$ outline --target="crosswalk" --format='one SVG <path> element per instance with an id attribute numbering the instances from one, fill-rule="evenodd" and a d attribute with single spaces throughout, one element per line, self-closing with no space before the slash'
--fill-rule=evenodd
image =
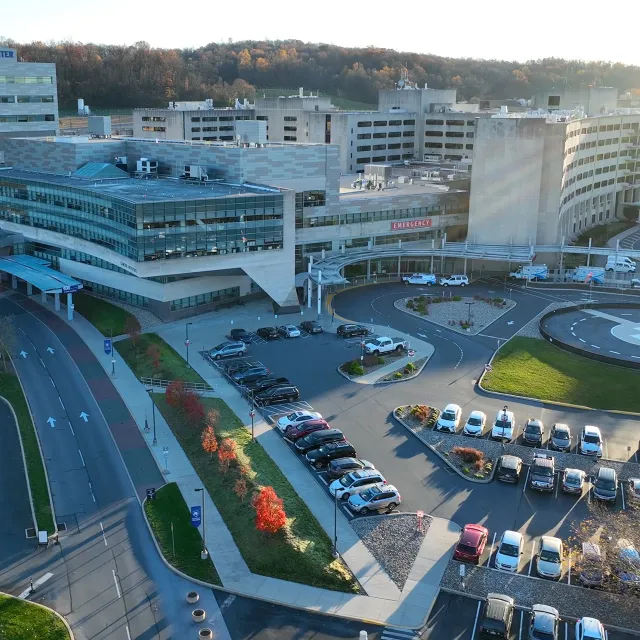
<path id="1" fill-rule="evenodd" d="M 381 640 L 418 640 L 420 637 L 420 632 L 416 630 L 412 629 L 408 629 L 392 627 L 385 627 L 385 628 L 381 636 Z"/>

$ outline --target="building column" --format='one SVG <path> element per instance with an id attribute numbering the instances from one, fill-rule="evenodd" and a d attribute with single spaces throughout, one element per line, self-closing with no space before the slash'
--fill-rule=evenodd
<path id="1" fill-rule="evenodd" d="M 467 258 L 465 255 L 464 260 L 464 273 L 466 276 L 467 272 Z"/>
<path id="2" fill-rule="evenodd" d="M 32 295 L 33 291 L 33 287 L 31 283 L 27 282 L 27 295 Z"/>
<path id="3" fill-rule="evenodd" d="M 401 272 L 401 256 L 398 256 L 397 270 L 397 274 L 398 278 L 400 278 Z"/>
<path id="4" fill-rule="evenodd" d="M 42 290 L 41 291 L 41 300 L 42 304 L 47 304 L 47 295 L 46 291 Z"/>
<path id="5" fill-rule="evenodd" d="M 369 260 L 367 260 L 367 280 L 371 279 L 370 278 L 371 268 L 371 261 Z"/>
<path id="6" fill-rule="evenodd" d="M 11 280 L 12 284 L 11 285 L 13 289 L 17 289 L 17 277 L 13 275 L 11 276 Z"/>
<path id="7" fill-rule="evenodd" d="M 317 310 L 318 318 L 320 318 L 322 310 L 322 272 L 318 271 L 317 295 Z"/>
<path id="8" fill-rule="evenodd" d="M 307 307 L 310 309 L 312 306 L 312 286 L 311 273 L 313 262 L 313 256 L 310 256 L 308 267 L 307 290 Z"/>
<path id="9" fill-rule="evenodd" d="M 74 308 L 72 296 L 72 293 L 67 293 L 67 317 L 69 321 L 73 321 L 73 316 Z"/>
<path id="10" fill-rule="evenodd" d="M 56 311 L 60 311 L 60 294 L 56 292 L 55 294 L 54 292 L 54 307 Z"/>

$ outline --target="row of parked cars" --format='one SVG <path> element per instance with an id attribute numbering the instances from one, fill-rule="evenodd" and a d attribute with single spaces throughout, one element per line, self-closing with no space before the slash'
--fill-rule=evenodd
<path id="1" fill-rule="evenodd" d="M 277 427 L 282 434 L 307 461 L 313 467 L 318 470 L 325 469 L 330 482 L 329 491 L 332 496 L 345 502 L 350 511 L 363 515 L 373 511 L 387 510 L 392 512 L 401 502 L 401 497 L 397 489 L 389 483 L 370 461 L 359 459 L 355 449 L 339 429 L 333 429 L 320 413 L 312 411 L 296 411 L 280 418 L 277 423 Z"/>
<path id="2" fill-rule="evenodd" d="M 491 426 L 491 439 L 507 442 L 513 441 L 516 424 L 514 413 L 506 406 L 498 412 L 494 421 Z M 603 440 L 599 427 L 587 424 L 582 430 L 579 437 L 578 448 L 579 453 L 588 456 L 602 457 L 603 451 Z M 462 410 L 460 406 L 452 403 L 447 405 L 440 414 L 435 426 L 436 431 L 456 433 L 460 426 L 462 419 Z M 572 437 L 570 427 L 563 423 L 555 423 L 549 432 L 549 448 L 560 452 L 572 450 Z M 526 446 L 541 447 L 544 441 L 545 428 L 543 422 L 536 418 L 529 418 L 523 427 L 522 444 Z M 483 411 L 474 410 L 469 415 L 462 429 L 462 434 L 471 437 L 483 437 L 487 423 L 487 416 Z"/>
<path id="3" fill-rule="evenodd" d="M 402 278 L 403 283 L 409 285 L 417 285 L 430 286 L 438 284 L 445 287 L 450 286 L 459 286 L 463 287 L 469 285 L 469 277 L 463 274 L 443 276 L 438 279 L 435 274 L 415 273 L 410 276 L 406 276 Z"/>

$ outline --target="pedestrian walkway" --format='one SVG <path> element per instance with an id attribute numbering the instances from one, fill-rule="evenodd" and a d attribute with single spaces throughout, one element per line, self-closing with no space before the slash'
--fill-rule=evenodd
<path id="1" fill-rule="evenodd" d="M 209 496 L 205 493 L 206 537 L 217 542 L 209 551 L 226 590 L 283 604 L 360 620 L 366 620 L 395 626 L 416 628 L 422 625 L 439 590 L 439 584 L 459 532 L 456 524 L 435 518 L 432 522 L 402 593 L 355 533 L 342 513 L 338 513 L 338 550 L 366 592 L 366 596 L 340 593 L 253 574 L 249 570 L 225 524 Z M 152 424 L 152 404 L 144 387 L 116 353 L 116 372 L 113 383 L 127 405 L 167 481 L 176 481 L 188 505 L 193 502 L 194 490 L 201 486 L 198 476 L 160 413 L 155 411 L 155 430 L 157 444 L 153 444 L 154 431 L 145 431 L 145 424 Z M 309 482 L 306 469 L 268 424 L 259 419 L 254 425 L 256 438 L 290 481 L 329 536 L 333 536 L 334 506 L 317 483 Z M 230 407 L 248 427 L 249 406 L 238 390 L 227 381 L 216 368 L 210 366 L 196 353 L 199 349 L 223 341 L 231 326 L 229 315 L 193 318 L 189 336 L 193 347 L 190 364 Z M 104 336 L 79 314 L 75 314 L 75 320 L 70 323 L 96 356 L 106 371 L 111 372 L 111 358 L 105 355 L 103 347 Z M 236 326 L 251 330 L 265 324 L 275 324 L 276 317 L 266 318 L 260 305 L 246 309 L 233 309 Z M 180 354 L 185 355 L 183 321 L 158 327 L 156 331 Z"/>

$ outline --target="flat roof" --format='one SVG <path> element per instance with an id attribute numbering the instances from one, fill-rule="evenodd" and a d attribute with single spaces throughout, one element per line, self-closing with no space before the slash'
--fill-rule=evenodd
<path id="1" fill-rule="evenodd" d="M 398 182 L 398 176 L 392 176 L 393 186 L 379 191 L 372 189 L 355 189 L 350 185 L 356 180 L 362 177 L 359 173 L 356 175 L 343 175 L 340 179 L 340 199 L 346 199 L 390 197 L 400 195 L 462 193 L 464 190 L 453 188 L 445 181 L 441 182 L 429 182 L 425 180 L 414 179 L 414 184 L 404 183 Z"/>
<path id="2" fill-rule="evenodd" d="M 161 177 L 145 179 L 127 178 L 107 180 L 96 180 L 76 178 L 51 174 L 8 169 L 0 169 L 0 179 L 29 180 L 86 190 L 105 196 L 116 197 L 135 204 L 176 200 L 193 200 L 239 196 L 251 196 L 280 193 L 280 189 L 273 187 L 212 181 L 207 183 L 193 182 L 167 177 Z"/>
<path id="3" fill-rule="evenodd" d="M 67 275 L 49 268 L 49 262 L 32 256 L 24 255 L 15 255 L 0 258 L 0 271 L 4 271 L 31 284 L 39 289 L 48 293 L 59 293 L 76 291 L 83 288 L 82 283 Z"/>

